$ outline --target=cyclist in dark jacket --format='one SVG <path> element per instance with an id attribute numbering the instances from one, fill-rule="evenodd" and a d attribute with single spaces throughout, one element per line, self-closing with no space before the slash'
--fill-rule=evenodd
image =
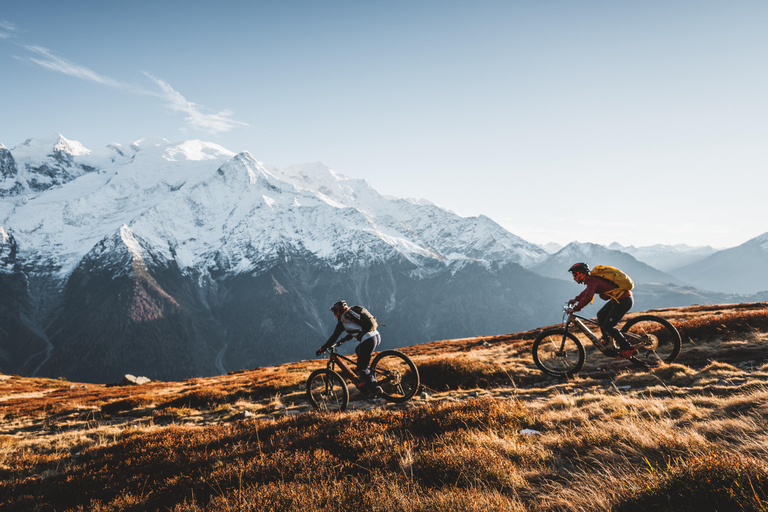
<path id="1" fill-rule="evenodd" d="M 575 305 L 567 310 L 569 314 L 579 311 L 592 302 L 594 295 L 598 294 L 601 299 L 609 301 L 597 312 L 597 320 L 603 334 L 602 344 L 606 347 L 615 346 L 611 338 L 619 345 L 619 357 L 628 358 L 638 353 L 615 326 L 632 307 L 635 302 L 631 291 L 627 290 L 616 298 L 605 293 L 618 287 L 615 283 L 601 277 L 590 275 L 589 266 L 585 263 L 576 263 L 569 270 L 572 274 L 573 279 L 578 283 L 586 285 L 586 289 L 576 297 L 568 301 L 568 305 Z"/>
<path id="2" fill-rule="evenodd" d="M 382 393 L 382 388 L 378 386 L 374 375 L 369 366 L 372 354 L 376 347 L 380 344 L 381 340 L 376 320 L 363 306 L 354 306 L 350 307 L 342 300 L 337 302 L 330 308 L 338 320 L 334 332 L 316 354 L 320 355 L 333 345 L 343 332 L 348 333 L 341 341 L 348 341 L 354 337 L 360 342 L 355 351 L 357 356 L 356 371 L 367 390 L 376 397 Z"/>

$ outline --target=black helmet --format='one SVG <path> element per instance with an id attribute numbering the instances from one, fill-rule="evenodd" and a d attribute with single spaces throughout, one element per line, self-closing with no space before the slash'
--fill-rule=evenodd
<path id="1" fill-rule="evenodd" d="M 334 312 L 344 310 L 348 308 L 347 304 L 344 300 L 340 300 L 335 303 L 331 306 L 330 310 Z"/>
<path id="2" fill-rule="evenodd" d="M 577 263 L 571 266 L 569 270 L 567 270 L 571 273 L 577 272 L 587 274 L 589 274 L 590 270 L 588 264 L 581 262 L 582 263 Z"/>

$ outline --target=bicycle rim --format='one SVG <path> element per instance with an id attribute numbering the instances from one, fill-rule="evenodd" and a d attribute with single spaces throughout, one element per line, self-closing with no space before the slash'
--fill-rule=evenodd
<path id="1" fill-rule="evenodd" d="M 348 405 L 349 399 L 349 392 L 346 384 L 339 374 L 333 371 L 326 369 L 321 369 L 313 372 L 307 381 L 306 390 L 308 400 L 313 407 L 318 410 L 331 411 L 344 411 Z"/>
<path id="2" fill-rule="evenodd" d="M 534 342 L 532 349 L 533 359 L 538 368 L 547 375 L 558 377 L 569 377 L 575 375 L 583 366 L 585 358 L 585 351 L 583 346 L 572 333 L 564 333 L 562 329 L 552 329 L 541 332 Z"/>
<path id="3" fill-rule="evenodd" d="M 675 327 L 667 321 L 659 317 L 644 315 L 630 320 L 621 329 L 628 341 L 638 349 L 638 354 L 632 358 L 642 365 L 656 365 L 662 362 L 673 362 L 679 354 L 681 346 L 681 336 Z"/>
<path id="4" fill-rule="evenodd" d="M 410 399 L 418 390 L 420 383 L 418 371 L 414 363 L 403 353 L 393 350 L 382 351 L 377 355 L 371 365 L 371 370 L 374 374 L 378 385 L 382 388 L 385 399 L 397 403 L 401 403 Z"/>

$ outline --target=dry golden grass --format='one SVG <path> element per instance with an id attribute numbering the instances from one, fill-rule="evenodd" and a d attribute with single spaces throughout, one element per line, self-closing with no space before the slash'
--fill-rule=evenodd
<path id="1" fill-rule="evenodd" d="M 303 395 L 304 379 L 323 362 L 309 361 L 215 377 L 124 388 L 0 375 L 0 510 L 115 511 L 318 511 L 322 510 L 513 511 L 768 510 L 768 408 L 768 315 L 764 304 L 696 307 L 653 311 L 679 325 L 687 340 L 677 362 L 648 370 L 589 354 L 585 370 L 569 382 L 549 379 L 537 371 L 529 355 L 535 332 L 430 343 L 404 349 L 420 367 L 428 393 L 402 405 L 354 401 L 346 414 L 321 414 L 309 410 Z"/>

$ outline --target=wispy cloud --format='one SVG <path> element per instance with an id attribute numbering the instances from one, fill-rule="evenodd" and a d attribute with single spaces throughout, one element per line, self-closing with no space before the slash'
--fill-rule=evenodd
<path id="1" fill-rule="evenodd" d="M 162 93 L 162 97 L 168 102 L 170 109 L 187 114 L 186 120 L 191 127 L 211 133 L 220 133 L 229 131 L 236 127 L 243 127 L 248 126 L 247 123 L 240 122 L 232 119 L 233 112 L 229 110 L 223 110 L 217 113 L 204 113 L 199 105 L 189 101 L 166 82 L 147 73 L 144 74 L 156 83 Z"/>
<path id="2" fill-rule="evenodd" d="M 245 127 L 249 124 L 233 119 L 234 112 L 228 110 L 214 112 L 202 106 L 188 100 L 168 83 L 148 73 L 144 73 L 158 88 L 150 88 L 130 83 L 123 82 L 101 74 L 83 66 L 56 55 L 49 49 L 36 45 L 21 44 L 13 42 L 35 55 L 28 57 L 29 61 L 45 69 L 133 94 L 153 97 L 161 100 L 173 111 L 186 114 L 185 120 L 189 128 L 215 134 L 227 132 L 239 127 Z M 4 19 L 0 19 L 0 39 L 14 39 L 18 31 L 16 26 Z"/>
<path id="3" fill-rule="evenodd" d="M 148 90 L 139 86 L 125 83 L 99 74 L 86 67 L 78 65 L 63 58 L 53 55 L 48 49 L 38 46 L 33 46 L 27 45 L 23 47 L 39 56 L 37 57 L 30 57 L 29 60 L 38 65 L 49 70 L 57 72 L 117 89 L 138 94 L 160 97 L 161 95 L 156 92 Z"/>
<path id="4" fill-rule="evenodd" d="M 0 38 L 4 39 L 8 39 L 14 36 L 18 32 L 18 28 L 12 23 L 4 19 L 0 18 Z"/>

